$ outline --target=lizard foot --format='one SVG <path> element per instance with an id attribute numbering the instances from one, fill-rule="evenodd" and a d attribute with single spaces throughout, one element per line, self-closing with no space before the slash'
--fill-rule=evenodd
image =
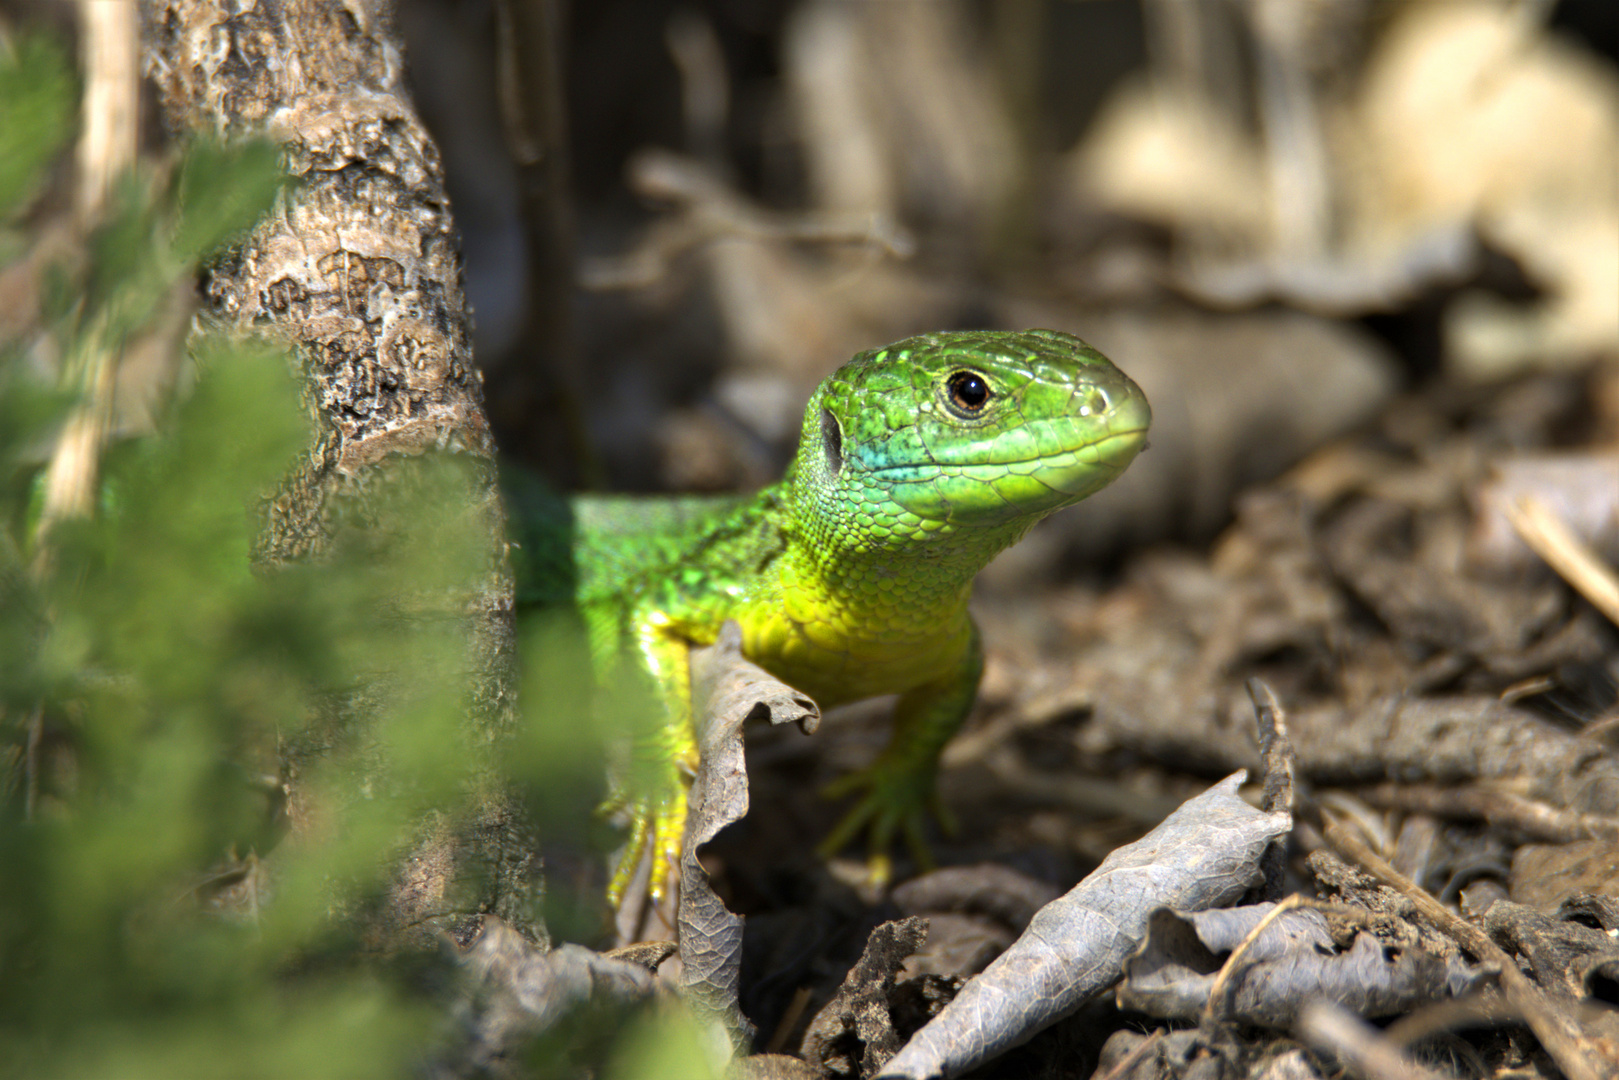
<path id="1" fill-rule="evenodd" d="M 628 817 L 628 838 L 607 887 L 607 899 L 614 911 L 620 907 L 641 862 L 650 848 L 653 861 L 646 891 L 654 906 L 663 899 L 668 889 L 671 873 L 681 854 L 687 810 L 685 786 L 677 776 L 675 789 L 637 798 L 618 796 L 603 804 L 597 813 L 609 817 Z"/>
<path id="2" fill-rule="evenodd" d="M 937 866 L 924 834 L 925 820 L 931 813 L 947 836 L 957 832 L 956 820 L 938 797 L 934 779 L 935 768 L 931 762 L 923 769 L 879 759 L 869 767 L 825 786 L 822 795 L 831 799 L 861 791 L 865 792 L 816 849 L 823 858 L 831 857 L 863 831 L 867 837 L 869 878 L 874 884 L 886 885 L 893 875 L 890 849 L 897 833 L 902 836 L 915 863 L 925 871 Z"/>

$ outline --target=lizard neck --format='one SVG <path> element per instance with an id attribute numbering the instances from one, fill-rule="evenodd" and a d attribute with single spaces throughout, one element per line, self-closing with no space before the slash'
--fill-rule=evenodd
<path id="1" fill-rule="evenodd" d="M 851 625 L 872 625 L 881 633 L 937 628 L 964 618 L 973 579 L 999 552 L 1019 540 L 1038 519 L 1035 515 L 992 527 L 968 526 L 918 519 L 873 488 L 857 501 L 833 498 L 825 488 L 790 474 L 783 486 L 790 525 L 780 567 L 781 586 L 790 607 L 806 602 L 834 610 Z"/>

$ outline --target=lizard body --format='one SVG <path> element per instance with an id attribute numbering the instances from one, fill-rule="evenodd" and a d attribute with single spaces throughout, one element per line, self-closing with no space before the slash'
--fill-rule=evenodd
<path id="1" fill-rule="evenodd" d="M 688 771 L 697 764 L 686 653 L 712 642 L 727 618 L 741 624 L 744 655 L 826 707 L 883 694 L 899 694 L 893 738 L 872 766 L 838 785 L 864 795 L 822 848 L 834 850 L 865 828 L 878 857 L 900 831 L 918 852 L 939 753 L 972 708 L 983 656 L 967 605 L 973 576 L 1044 517 L 1116 479 L 1144 445 L 1151 412 L 1140 389 L 1100 354 L 1069 334 L 1038 331 L 926 334 L 861 354 L 823 381 L 807 406 L 798 451 L 783 479 L 752 496 L 668 499 L 580 497 L 571 503 L 572 592 L 589 632 L 598 678 L 650 680 L 663 714 L 637 736 L 614 803 L 630 813 L 632 839 L 608 892 L 616 904 L 649 843 L 655 859 L 650 890 L 660 894 L 681 841 Z M 543 573 L 530 553 L 530 575 Z"/>

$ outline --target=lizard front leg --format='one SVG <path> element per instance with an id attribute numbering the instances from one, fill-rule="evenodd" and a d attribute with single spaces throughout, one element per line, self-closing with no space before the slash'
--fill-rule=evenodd
<path id="1" fill-rule="evenodd" d="M 888 852 L 896 833 L 901 834 L 919 866 L 929 869 L 935 864 L 923 833 L 924 820 L 930 810 L 946 833 L 955 832 L 955 821 L 937 797 L 936 780 L 940 754 L 971 711 L 983 670 L 983 651 L 975 622 L 960 660 L 947 674 L 902 693 L 895 706 L 893 731 L 888 744 L 871 765 L 826 787 L 826 796 L 837 797 L 858 791 L 864 793 L 817 850 L 827 858 L 865 830 L 873 881 L 884 882 L 892 875 Z"/>
<path id="2" fill-rule="evenodd" d="M 628 814 L 630 836 L 607 888 L 608 903 L 618 908 L 649 846 L 653 862 L 647 891 L 655 904 L 665 896 L 671 868 L 680 856 L 687 810 L 687 790 L 699 763 L 692 713 L 690 689 L 689 642 L 661 620 L 650 619 L 635 627 L 633 647 L 620 663 L 633 666 L 624 676 L 650 676 L 656 700 L 649 709 L 645 694 L 621 706 L 629 711 L 632 734 L 621 787 L 603 810 Z"/>

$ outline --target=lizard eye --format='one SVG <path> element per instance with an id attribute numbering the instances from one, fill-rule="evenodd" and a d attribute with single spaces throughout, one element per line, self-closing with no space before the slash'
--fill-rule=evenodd
<path id="1" fill-rule="evenodd" d="M 992 392 L 986 380 L 976 372 L 963 370 L 953 373 L 946 382 L 949 403 L 954 411 L 965 418 L 977 416 L 992 396 Z"/>

